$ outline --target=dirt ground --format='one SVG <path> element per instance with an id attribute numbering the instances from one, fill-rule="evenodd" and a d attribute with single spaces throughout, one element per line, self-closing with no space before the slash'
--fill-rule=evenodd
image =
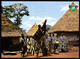
<path id="1" fill-rule="evenodd" d="M 68 52 L 65 52 L 57 54 L 50 54 L 50 56 L 42 56 L 42 53 L 39 53 L 39 57 L 38 58 L 79 58 L 79 47 L 78 46 L 74 46 L 76 47 L 72 47 L 71 50 L 70 48 Z M 22 57 L 21 54 L 21 53 L 16 54 L 18 55 L 3 55 L 1 52 L 1 58 L 33 58 L 37 58 L 36 55 L 35 53 L 34 56 L 27 56 L 27 54 L 26 52 L 25 57 Z"/>

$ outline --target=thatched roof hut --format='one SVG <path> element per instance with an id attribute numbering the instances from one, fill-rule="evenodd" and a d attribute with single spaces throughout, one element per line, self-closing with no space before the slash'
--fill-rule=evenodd
<path id="1" fill-rule="evenodd" d="M 79 11 L 78 11 L 74 14 L 70 13 L 69 9 L 63 16 L 64 17 L 60 18 L 60 20 L 47 32 L 49 33 L 62 31 L 66 31 L 70 32 L 79 31 Z"/>
<path id="2" fill-rule="evenodd" d="M 76 11 L 74 12 L 72 12 L 70 6 L 69 6 L 70 9 L 60 19 L 48 32 L 49 34 L 53 34 L 56 33 L 58 38 L 60 38 L 61 36 L 63 36 L 63 35 L 67 37 L 67 39 L 69 40 L 69 43 L 73 44 L 73 45 L 79 45 L 79 11 L 76 6 Z M 73 42 L 73 43 L 70 43 Z M 73 3 L 72 3 L 73 4 Z M 75 5 L 75 4 L 74 5 Z M 75 44 L 74 44 L 75 43 Z M 76 44 L 77 43 L 77 44 Z"/>
<path id="3" fill-rule="evenodd" d="M 33 36 L 36 32 L 38 29 L 38 25 L 35 23 L 27 33 L 27 36 Z"/>
<path id="4" fill-rule="evenodd" d="M 14 37 L 21 36 L 22 32 L 25 36 L 27 34 L 23 31 L 22 30 L 21 28 L 16 25 L 11 21 L 2 14 L 1 15 L 1 36 L 4 37 Z"/>
<path id="5" fill-rule="evenodd" d="M 2 49 L 5 50 L 20 50 L 21 49 L 20 42 L 21 42 L 20 39 L 22 33 L 23 33 L 25 37 L 26 35 L 26 34 L 21 28 L 16 25 L 6 17 L 2 14 L 1 15 L 1 38 L 2 36 L 1 41 Z"/>

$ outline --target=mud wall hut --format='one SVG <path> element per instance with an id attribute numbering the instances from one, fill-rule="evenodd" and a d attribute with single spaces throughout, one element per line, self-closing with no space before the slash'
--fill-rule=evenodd
<path id="1" fill-rule="evenodd" d="M 25 32 L 21 30 L 21 28 L 16 25 L 6 17 L 2 14 L 1 15 L 1 38 L 2 36 L 1 40 L 2 50 L 17 50 L 21 49 L 20 44 L 19 46 L 20 42 L 20 38 L 22 33 L 25 35 L 27 34 Z"/>
<path id="2" fill-rule="evenodd" d="M 67 37 L 70 43 L 73 42 L 71 43 L 75 45 L 77 43 L 79 46 L 79 10 L 78 10 L 74 13 L 72 13 L 70 9 L 61 17 L 63 18 L 60 18 L 60 20 L 47 32 L 51 34 L 52 32 L 52 34 L 57 33 L 57 36 L 60 37 L 63 32 L 63 35 Z"/>

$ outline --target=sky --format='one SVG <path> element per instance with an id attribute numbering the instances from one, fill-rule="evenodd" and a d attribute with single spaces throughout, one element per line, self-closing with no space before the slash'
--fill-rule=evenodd
<path id="1" fill-rule="evenodd" d="M 30 16 L 23 16 L 22 20 L 22 24 L 24 24 L 19 27 L 22 28 L 26 30 L 27 33 L 31 27 L 36 23 L 37 25 L 41 24 L 42 26 L 42 22 L 46 19 L 47 19 L 47 24 L 53 26 L 54 26 L 59 19 L 65 14 L 68 9 L 69 11 L 69 7 L 67 7 L 73 3 L 71 2 L 73 2 L 77 5 L 79 6 L 79 1 L 4 1 L 0 2 L 2 3 L 2 6 L 12 5 L 16 3 L 21 3 L 26 6 L 28 7 L 28 9 Z M 13 19 L 9 19 L 13 22 L 15 21 Z M 79 10 L 79 7 L 78 8 Z"/>

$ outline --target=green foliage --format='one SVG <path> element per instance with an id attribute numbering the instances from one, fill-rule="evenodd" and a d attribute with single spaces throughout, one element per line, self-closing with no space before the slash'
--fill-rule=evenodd
<path id="1" fill-rule="evenodd" d="M 18 3 L 16 4 L 15 4 L 7 6 L 2 7 L 3 13 L 7 18 L 14 18 L 15 20 L 14 19 L 14 24 L 18 25 L 19 27 L 22 23 L 20 22 L 23 20 L 21 20 L 24 15 L 29 16 L 29 11 L 27 9 L 28 7 L 23 5 L 22 3 Z"/>

